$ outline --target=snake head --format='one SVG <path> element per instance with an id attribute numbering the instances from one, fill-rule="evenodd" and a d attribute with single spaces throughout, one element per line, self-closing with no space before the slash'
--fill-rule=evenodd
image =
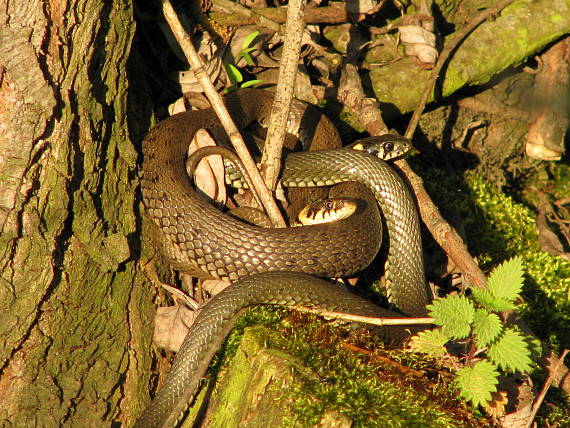
<path id="1" fill-rule="evenodd" d="M 402 156 L 410 150 L 412 146 L 411 140 L 401 136 L 393 134 L 384 134 L 384 135 L 365 138 L 356 141 L 347 147 L 367 152 L 374 156 L 386 161 Z"/>
<path id="2" fill-rule="evenodd" d="M 310 225 L 327 223 L 340 220 L 348 217 L 354 213 L 358 208 L 358 204 L 356 200 L 352 198 L 339 197 L 337 198 L 329 198 L 320 200 L 312 203 L 304 207 L 298 214 L 298 225 Z"/>

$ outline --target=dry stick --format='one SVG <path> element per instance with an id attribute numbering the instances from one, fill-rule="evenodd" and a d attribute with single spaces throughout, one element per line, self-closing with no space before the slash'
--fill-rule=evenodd
<path id="1" fill-rule="evenodd" d="M 347 62 L 342 69 L 338 90 L 337 99 L 357 113 L 358 119 L 365 127 L 367 132 L 371 135 L 376 136 L 386 134 L 388 129 L 382 118 L 377 100 L 373 98 L 365 97 L 357 67 Z"/>
<path id="2" fill-rule="evenodd" d="M 306 0 L 290 0 L 288 4 L 287 20 L 284 38 L 283 50 L 280 65 L 277 86 L 261 162 L 263 172 L 266 182 L 271 189 L 275 189 L 280 169 L 280 163 L 286 131 L 286 127 L 294 91 L 302 38 L 304 30 L 304 23 L 303 19 Z"/>
<path id="3" fill-rule="evenodd" d="M 405 326 L 412 325 L 433 324 L 435 319 L 429 317 L 417 318 L 411 318 L 407 317 L 403 318 L 388 318 L 356 315 L 347 313 L 308 307 L 306 306 L 291 306 L 289 307 L 300 312 L 309 313 L 324 317 L 378 326 Z"/>
<path id="4" fill-rule="evenodd" d="M 531 414 L 528 421 L 527 420 L 526 428 L 530 428 L 532 425 L 538 411 L 545 397 L 548 390 L 553 383 L 556 375 L 559 369 L 563 366 L 563 362 L 565 358 L 569 351 L 567 348 L 562 353 L 554 369 L 554 372 L 549 373 L 548 377 L 539 395 L 535 401 L 533 405 Z"/>
<path id="5" fill-rule="evenodd" d="M 223 102 L 222 98 L 215 89 L 210 80 L 196 51 L 193 46 L 191 39 L 185 31 L 169 0 L 163 0 L 163 14 L 187 59 L 191 68 L 195 74 L 219 119 L 230 139 L 237 153 L 251 177 L 256 190 L 259 195 L 264 207 L 272 222 L 277 227 L 285 227 L 286 225 L 276 204 L 269 190 L 265 184 L 234 122 L 231 118 Z"/>
<path id="6" fill-rule="evenodd" d="M 251 10 L 243 6 L 235 7 L 227 3 L 236 4 L 227 0 L 212 0 L 213 5 L 235 13 L 231 14 L 212 11 L 210 15 L 214 21 L 222 25 L 231 26 L 241 26 L 255 24 L 262 25 L 276 30 L 270 26 L 265 24 L 265 19 L 277 25 L 286 23 L 287 6 L 276 7 L 258 8 Z M 322 23 L 326 24 L 341 23 L 343 24 L 352 19 L 360 20 L 373 12 L 368 10 L 365 14 L 347 12 L 346 3 L 340 2 L 333 2 L 326 6 L 307 9 L 305 13 L 304 20 L 305 24 L 318 24 Z M 384 2 L 381 2 L 377 5 L 381 6 Z"/>

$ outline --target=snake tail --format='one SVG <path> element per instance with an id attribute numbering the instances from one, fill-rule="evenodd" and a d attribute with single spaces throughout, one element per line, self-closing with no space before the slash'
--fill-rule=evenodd
<path id="1" fill-rule="evenodd" d="M 342 286 L 301 273 L 268 272 L 251 276 L 236 282 L 214 297 L 201 310 L 184 341 L 169 374 L 169 379 L 134 425 L 135 428 L 175 427 L 193 399 L 212 358 L 234 325 L 235 317 L 242 309 L 252 305 L 269 304 L 316 307 L 321 309 L 365 316 L 392 318 L 400 318 L 400 314 L 382 308 L 347 290 Z M 388 337 L 400 337 L 401 329 L 394 327 L 382 327 L 382 333 Z"/>

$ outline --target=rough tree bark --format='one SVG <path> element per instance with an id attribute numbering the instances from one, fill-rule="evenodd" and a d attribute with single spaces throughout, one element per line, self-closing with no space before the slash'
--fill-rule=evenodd
<path id="1" fill-rule="evenodd" d="M 140 266 L 141 230 L 137 191 L 137 145 L 149 125 L 149 118 L 136 113 L 136 104 L 127 75 L 135 26 L 131 1 L 44 0 L 18 1 L 2 2 L 0 9 L 0 347 L 0 426 L 98 426 L 129 421 L 142 405 L 137 397 L 148 397 L 150 357 L 148 353 L 151 322 L 144 314 L 153 314 L 151 290 Z"/>

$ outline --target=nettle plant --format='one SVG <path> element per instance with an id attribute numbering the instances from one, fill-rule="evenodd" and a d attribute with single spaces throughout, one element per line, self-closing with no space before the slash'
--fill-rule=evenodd
<path id="1" fill-rule="evenodd" d="M 412 350 L 435 356 L 449 355 L 446 346 L 450 341 L 461 342 L 468 351 L 461 357 L 462 367 L 457 369 L 456 385 L 462 397 L 476 405 L 485 405 L 492 399 L 492 393 L 497 392 L 498 377 L 501 373 L 528 372 L 532 365 L 531 355 L 536 355 L 540 350 L 540 343 L 514 326 L 504 324 L 497 313 L 515 309 L 514 301 L 520 296 L 523 283 L 523 264 L 521 257 L 515 257 L 495 268 L 488 278 L 488 289 L 471 288 L 471 296 L 452 295 L 436 300 L 428 307 L 429 313 L 438 327 L 432 330 L 425 330 L 412 338 L 411 346 Z"/>

